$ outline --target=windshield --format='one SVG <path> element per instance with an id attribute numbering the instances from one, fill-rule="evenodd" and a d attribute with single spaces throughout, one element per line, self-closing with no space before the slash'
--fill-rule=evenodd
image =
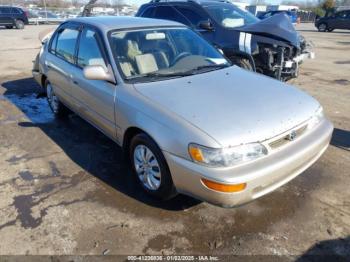
<path id="1" fill-rule="evenodd" d="M 228 4 L 222 3 L 219 5 L 211 5 L 205 6 L 205 8 L 217 23 L 227 28 L 234 28 L 255 23 L 259 21 L 261 21 L 253 15 L 247 11 L 245 11 L 231 4 Z"/>
<path id="2" fill-rule="evenodd" d="M 129 31 L 115 31 L 110 34 L 110 45 L 112 49 L 115 60 L 126 80 L 149 81 L 157 81 L 165 77 L 179 77 L 201 73 L 212 70 L 216 70 L 230 65 L 220 52 L 191 30 L 186 28 L 169 28 L 165 29 L 153 29 Z"/>

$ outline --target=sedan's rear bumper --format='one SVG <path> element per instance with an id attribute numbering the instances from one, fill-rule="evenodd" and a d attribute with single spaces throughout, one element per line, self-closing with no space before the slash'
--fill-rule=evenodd
<path id="1" fill-rule="evenodd" d="M 231 207 L 243 204 L 249 202 L 266 194 L 278 188 L 294 178 L 301 173 L 316 161 L 328 147 L 331 137 L 333 129 L 332 125 L 328 120 L 324 119 L 319 125 L 288 145 L 282 149 L 272 153 L 267 156 L 252 163 L 230 168 L 212 168 L 206 167 L 168 153 L 164 152 L 166 158 L 172 175 L 173 181 L 178 191 L 181 193 L 187 194 L 214 204 L 226 207 Z M 247 183 L 245 190 L 235 193 L 224 193 L 212 190 L 206 187 L 201 180 L 203 178 L 223 184 L 234 184 Z"/>

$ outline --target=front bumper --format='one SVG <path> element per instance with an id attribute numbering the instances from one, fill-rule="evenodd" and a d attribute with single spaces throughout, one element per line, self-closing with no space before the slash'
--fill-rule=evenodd
<path id="1" fill-rule="evenodd" d="M 309 167 L 321 156 L 328 146 L 330 141 L 333 130 L 333 126 L 328 120 L 324 119 L 319 125 L 291 143 L 281 150 L 272 153 L 265 157 L 253 162 L 236 167 L 222 168 L 209 168 L 171 154 L 165 151 L 164 154 L 171 172 L 173 181 L 179 193 L 183 193 L 219 206 L 228 207 L 238 206 L 244 204 L 260 197 L 274 190 L 290 181 Z M 224 184 L 234 184 L 247 183 L 245 190 L 237 193 L 224 193 L 212 190 L 206 187 L 201 180 L 203 178 Z"/>
<path id="2" fill-rule="evenodd" d="M 295 57 L 291 60 L 288 60 L 284 61 L 283 68 L 286 69 L 298 68 L 299 65 L 303 63 L 304 60 L 309 59 L 314 59 L 315 57 L 315 53 L 312 51 L 305 51 L 299 55 Z"/>

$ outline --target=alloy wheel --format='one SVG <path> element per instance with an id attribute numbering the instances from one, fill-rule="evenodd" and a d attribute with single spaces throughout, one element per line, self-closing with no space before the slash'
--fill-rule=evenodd
<path id="1" fill-rule="evenodd" d="M 326 24 L 322 24 L 324 23 L 320 24 L 318 28 L 320 32 L 321 31 L 322 32 L 326 31 L 327 28 Z"/>
<path id="2" fill-rule="evenodd" d="M 159 189 L 161 182 L 161 170 L 158 161 L 153 153 L 147 146 L 143 145 L 138 145 L 134 150 L 134 155 L 133 153 L 134 161 L 134 167 L 139 179 L 145 188 L 154 191 Z"/>
<path id="3" fill-rule="evenodd" d="M 59 101 L 57 97 L 54 93 L 53 89 L 50 83 L 48 84 L 47 85 L 47 99 L 50 106 L 53 112 L 56 114 L 58 113 L 59 105 Z"/>

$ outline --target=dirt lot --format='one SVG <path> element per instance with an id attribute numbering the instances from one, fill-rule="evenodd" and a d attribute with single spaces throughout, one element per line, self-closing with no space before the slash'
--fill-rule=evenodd
<path id="1" fill-rule="evenodd" d="M 40 45 L 37 36 L 46 26 L 28 26 L 24 31 L 0 29 L 0 205 L 0 254 L 34 254 L 49 255 L 70 254 L 74 255 L 93 254 L 222 254 L 285 255 L 290 261 L 307 254 L 336 254 L 350 257 L 350 38 L 350 31 L 336 31 L 332 33 L 320 33 L 315 31 L 312 25 L 300 25 L 299 29 L 303 35 L 315 43 L 316 59 L 305 63 L 302 67 L 300 77 L 290 82 L 317 98 L 325 108 L 325 112 L 336 126 L 331 145 L 319 161 L 296 179 L 280 189 L 256 201 L 242 207 L 233 209 L 223 209 L 183 196 L 166 203 L 155 201 L 144 195 L 133 179 L 123 163 L 120 150 L 107 138 L 75 115 L 71 115 L 67 121 L 56 121 L 48 108 L 45 98 L 37 97 L 38 87 L 31 77 L 31 65 Z"/>

